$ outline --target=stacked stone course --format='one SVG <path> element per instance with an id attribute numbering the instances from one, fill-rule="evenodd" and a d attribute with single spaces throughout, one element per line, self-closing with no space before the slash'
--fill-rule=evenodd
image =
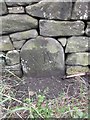
<path id="1" fill-rule="evenodd" d="M 12 2 L 12 0 L 3 0 L 0 4 L 0 64 L 1 68 L 0 73 L 2 70 L 6 72 L 8 70 L 17 75 L 20 77 L 25 76 L 39 77 L 44 76 L 58 76 L 66 74 L 74 74 L 80 72 L 90 72 L 90 49 L 89 45 L 90 41 L 90 31 L 89 2 L 81 2 L 77 0 L 74 2 L 61 2 L 61 0 L 58 2 L 52 1 L 54 2 L 48 2 L 48 0 L 45 1 L 41 0 L 29 0 L 25 2 L 21 0 L 17 2 Z"/>

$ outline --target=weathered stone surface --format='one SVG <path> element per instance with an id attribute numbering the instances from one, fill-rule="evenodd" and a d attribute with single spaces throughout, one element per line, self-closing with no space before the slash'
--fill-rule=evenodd
<path id="1" fill-rule="evenodd" d="M 32 5 L 26 7 L 26 12 L 31 15 L 34 16 L 42 18 L 55 19 L 65 20 L 70 19 L 71 15 L 72 3 L 70 2 L 55 2 L 55 0 L 52 2 L 43 2 L 43 0 L 42 1 L 36 4 Z"/>
<path id="2" fill-rule="evenodd" d="M 21 48 L 25 42 L 27 40 L 22 40 L 20 41 L 13 41 L 13 44 L 14 48 L 18 50 L 21 49 Z"/>
<path id="3" fill-rule="evenodd" d="M 19 49 L 20 49 L 25 42 L 27 40 L 31 38 L 36 38 L 38 35 L 37 30 L 33 29 L 31 30 L 30 30 L 22 32 L 15 33 L 10 35 L 10 37 L 13 42 L 14 48 Z"/>
<path id="4" fill-rule="evenodd" d="M 38 34 L 36 30 L 32 29 L 33 30 L 30 30 L 22 32 L 15 33 L 10 35 L 10 37 L 12 40 L 13 41 L 17 41 L 26 40 L 32 38 L 34 38 L 38 36 Z"/>
<path id="5" fill-rule="evenodd" d="M 76 21 L 72 22 L 68 21 L 61 21 L 47 20 L 40 20 L 39 25 L 40 23 L 40 35 L 47 36 L 64 36 L 79 35 L 83 35 L 84 31 L 84 23 L 81 21 Z"/>
<path id="6" fill-rule="evenodd" d="M 3 72 L 4 72 L 10 75 L 14 74 L 18 76 L 19 77 L 23 76 L 22 75 L 21 66 L 20 64 L 15 64 L 17 65 L 9 66 L 5 66 L 5 68 L 3 68 Z M 12 73 L 13 74 L 10 73 L 11 71 Z M 10 71 L 10 72 L 9 73 L 9 71 Z"/>
<path id="7" fill-rule="evenodd" d="M 83 19 L 87 20 L 89 16 L 89 2 L 85 2 L 87 1 L 85 0 L 83 3 L 82 0 L 77 0 L 74 6 L 74 9 L 72 13 L 72 19 Z"/>
<path id="8" fill-rule="evenodd" d="M 76 52 L 89 51 L 90 49 L 89 45 L 90 41 L 90 38 L 89 37 L 85 37 L 79 36 L 81 37 L 72 37 L 67 40 L 67 43 L 65 52 L 68 53 Z"/>
<path id="9" fill-rule="evenodd" d="M 6 4 L 9 6 L 25 6 L 29 4 L 35 3 L 41 1 L 39 0 L 25 0 L 27 1 L 23 0 L 16 0 L 12 2 L 12 0 L 5 0 Z"/>
<path id="10" fill-rule="evenodd" d="M 63 46 L 65 47 L 67 40 L 66 38 L 58 38 L 58 40 L 62 45 Z"/>
<path id="11" fill-rule="evenodd" d="M 26 76 L 39 77 L 57 76 L 63 75 L 64 73 L 64 68 L 65 70 L 64 63 L 64 53 L 63 48 L 58 41 L 52 38 L 48 38 L 48 37 L 46 38 L 39 36 L 35 39 L 31 39 L 25 43 L 21 50 L 21 60 L 23 71 Z"/>
<path id="12" fill-rule="evenodd" d="M 66 69 L 66 74 L 70 75 L 71 74 L 76 74 L 82 72 L 80 73 L 85 72 L 90 72 L 90 69 L 88 67 L 78 66 L 67 66 Z"/>
<path id="13" fill-rule="evenodd" d="M 85 66 L 90 65 L 90 53 L 85 52 L 83 53 L 75 53 L 69 54 L 66 60 L 66 64 L 69 65 L 80 65 Z"/>
<path id="14" fill-rule="evenodd" d="M 1 16 L 2 23 L 0 23 L 1 26 L 2 24 L 2 31 L 1 29 L 0 34 L 3 33 L 1 34 L 6 34 L 10 33 L 17 32 L 25 30 L 28 30 L 32 28 L 36 28 L 38 23 L 37 20 L 27 15 L 21 14 L 20 15 L 16 14 L 10 14 L 6 16 Z"/>
<path id="15" fill-rule="evenodd" d="M 0 38 L 0 51 L 6 51 L 14 49 L 9 37 L 7 36 L 3 36 L 1 37 Z"/>
<path id="16" fill-rule="evenodd" d="M 9 65 L 13 65 L 21 63 L 20 62 L 20 56 L 18 51 L 17 50 L 13 50 L 8 52 L 7 51 L 6 58 L 6 64 Z"/>
<path id="17" fill-rule="evenodd" d="M 2 75 L 2 70 L 5 65 L 5 54 L 2 52 L 0 52 L 0 78 Z M 3 79 L 0 79 L 0 83 L 1 81 Z M 1 118 L 1 117 L 0 116 L 0 118 Z"/>
<path id="18" fill-rule="evenodd" d="M 8 7 L 9 13 L 25 13 L 24 8 L 25 7 L 20 6 L 22 7 Z"/>
<path id="19" fill-rule="evenodd" d="M 87 23 L 86 34 L 88 36 L 90 36 L 90 22 Z"/>
<path id="20" fill-rule="evenodd" d="M 3 2 L 0 2 L 0 15 L 4 15 L 8 13 L 6 4 L 5 4 L 4 0 L 1 1 Z"/>

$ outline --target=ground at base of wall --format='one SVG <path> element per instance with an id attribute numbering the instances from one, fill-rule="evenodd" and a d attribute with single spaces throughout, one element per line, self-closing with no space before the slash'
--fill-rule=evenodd
<path id="1" fill-rule="evenodd" d="M 19 106 L 20 108 L 20 103 L 18 103 L 18 101 L 22 101 L 22 102 L 26 99 L 30 97 L 30 100 L 32 97 L 35 103 L 35 99 L 37 102 L 36 95 L 38 94 L 45 95 L 47 100 L 52 100 L 56 99 L 58 100 L 59 96 L 60 98 L 62 94 L 65 93 L 66 97 L 65 99 L 76 97 L 77 100 L 77 97 L 81 97 L 78 95 L 82 92 L 83 88 L 87 94 L 86 98 L 87 96 L 88 98 L 88 90 L 89 84 L 90 86 L 89 79 L 90 77 L 88 76 L 78 77 L 66 79 L 54 78 L 24 78 L 21 80 L 15 77 L 14 76 L 12 80 L 10 77 L 5 78 L 5 77 L 6 76 L 2 77 L 2 83 L 4 83 L 5 87 L 4 93 L 5 95 L 9 95 L 12 94 L 10 95 L 16 99 L 14 100 L 18 100 L 12 103 L 8 102 L 6 102 L 4 106 L 6 111 L 9 106 L 13 108 L 13 106 L 16 107 L 14 106 Z M 26 115 L 28 114 L 26 113 L 25 113 Z M 53 104 L 54 106 L 54 103 Z"/>

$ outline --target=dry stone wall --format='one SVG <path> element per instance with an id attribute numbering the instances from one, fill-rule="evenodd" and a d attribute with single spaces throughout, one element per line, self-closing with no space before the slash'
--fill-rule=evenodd
<path id="1" fill-rule="evenodd" d="M 19 0 L 16 2 L 12 2 L 12 0 L 3 0 L 0 4 L 0 64 L 1 68 L 0 72 L 5 72 L 10 71 L 20 77 L 24 76 L 35 77 L 61 76 L 67 74 L 74 74 L 80 72 L 90 72 L 90 45 L 89 47 L 90 41 L 90 18 L 89 16 L 90 12 L 89 7 L 90 9 L 89 2 L 81 2 L 78 0 L 76 0 L 72 2 L 63 2 L 60 0 L 57 1 L 53 0 L 53 2 L 48 2 L 48 0 L 29 0 L 25 2 L 22 1 L 24 0 Z"/>

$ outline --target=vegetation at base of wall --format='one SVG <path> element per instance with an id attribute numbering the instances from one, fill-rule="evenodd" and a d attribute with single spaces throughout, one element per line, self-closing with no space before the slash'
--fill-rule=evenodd
<path id="1" fill-rule="evenodd" d="M 88 87 L 87 87 L 83 85 L 83 81 L 79 81 L 81 82 L 80 87 L 79 93 L 74 96 L 69 96 L 68 94 L 68 90 L 65 92 L 60 93 L 59 97 L 54 99 L 46 99 L 46 97 L 42 94 L 33 94 L 35 95 L 31 97 L 28 92 L 28 97 L 22 100 L 20 100 L 14 96 L 16 96 L 16 94 L 14 90 L 11 90 L 10 86 L 7 85 L 2 82 L 0 84 L 0 105 L 2 108 L 3 114 L 2 118 L 22 118 L 20 119 L 29 118 L 41 118 L 45 119 L 50 118 L 88 118 L 88 106 L 89 108 L 88 99 L 89 101 L 88 94 Z M 16 80 L 15 82 L 17 82 Z"/>

